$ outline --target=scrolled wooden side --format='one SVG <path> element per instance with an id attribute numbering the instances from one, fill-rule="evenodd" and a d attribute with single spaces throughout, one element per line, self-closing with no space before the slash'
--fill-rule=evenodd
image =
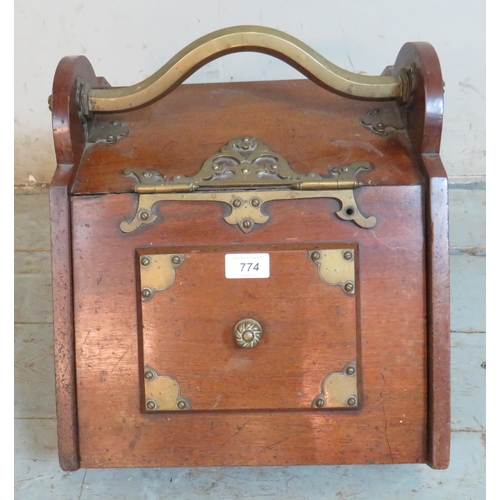
<path id="1" fill-rule="evenodd" d="M 85 145 L 85 127 L 80 119 L 76 103 L 77 78 L 82 78 L 97 86 L 104 86 L 108 84 L 103 78 L 97 78 L 89 62 L 84 56 L 63 58 L 56 69 L 51 100 L 53 131 L 57 167 L 49 190 L 52 258 L 53 312 L 56 386 L 56 405 L 59 461 L 62 469 L 68 471 L 77 470 L 80 466 L 76 396 L 75 352 L 74 338 L 73 299 L 72 243 L 70 191 Z"/>
<path id="2" fill-rule="evenodd" d="M 388 70 L 395 75 L 404 67 L 410 68 L 410 76 L 413 90 L 410 102 L 399 107 L 416 156 L 419 161 L 426 183 L 425 217 L 426 221 L 427 312 L 428 342 L 427 346 L 428 368 L 428 447 L 427 462 L 432 468 L 443 469 L 448 467 L 450 457 L 451 421 L 450 398 L 450 295 L 448 181 L 446 173 L 439 156 L 442 130 L 444 103 L 444 84 L 438 57 L 431 44 L 423 42 L 405 43 L 402 48 L 393 67 Z"/>

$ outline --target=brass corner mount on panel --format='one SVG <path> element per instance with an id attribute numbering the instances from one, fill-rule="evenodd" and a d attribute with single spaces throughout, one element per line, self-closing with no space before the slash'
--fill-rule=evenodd
<path id="1" fill-rule="evenodd" d="M 176 274 L 176 269 L 181 266 L 185 259 L 185 255 L 181 254 L 156 254 L 152 255 L 142 255 L 139 257 L 140 271 L 140 276 L 141 296 L 143 301 L 150 300 L 156 292 L 166 290 L 172 286 L 175 280 Z"/>
<path id="2" fill-rule="evenodd" d="M 308 251 L 308 256 L 311 261 L 317 265 L 318 270 L 318 274 L 322 281 L 327 284 L 333 286 L 340 286 L 345 293 L 349 295 L 354 295 L 356 291 L 355 272 L 355 250 L 351 248 L 331 249 L 314 250 Z"/>
<path id="3" fill-rule="evenodd" d="M 403 120 L 399 112 L 397 106 L 393 108 L 387 109 L 374 108 L 360 118 L 359 123 L 366 128 L 378 135 L 386 136 L 393 132 L 405 129 L 405 126 Z"/>
<path id="4" fill-rule="evenodd" d="M 189 400 L 181 395 L 180 387 L 177 381 L 173 378 L 169 376 L 161 376 L 151 367 L 145 364 L 144 371 L 145 407 L 147 411 L 165 411 L 188 410 L 192 408 Z"/>
<path id="5" fill-rule="evenodd" d="M 355 362 L 351 362 L 346 365 L 341 372 L 332 372 L 324 378 L 321 384 L 321 392 L 312 402 L 312 408 L 347 408 L 356 409 L 359 405 L 357 387 L 357 371 Z"/>
<path id="6" fill-rule="evenodd" d="M 313 172 L 303 175 L 297 174 L 288 163 L 284 157 L 273 151 L 259 139 L 248 136 L 234 138 L 218 152 L 207 159 L 198 173 L 190 177 L 179 175 L 168 180 L 155 170 L 130 167 L 123 174 L 136 180 L 134 190 L 140 195 L 136 213 L 131 221 L 123 221 L 120 226 L 121 231 L 126 233 L 134 231 L 143 225 L 155 222 L 157 217 L 152 210 L 153 204 L 163 201 L 200 201 L 223 202 L 229 206 L 231 213 L 223 218 L 228 224 L 237 225 L 244 233 L 248 233 L 258 224 L 265 224 L 270 216 L 262 213 L 262 206 L 270 201 L 300 199 L 329 198 L 339 200 L 341 207 L 336 213 L 340 219 L 353 222 L 363 228 L 372 228 L 376 222 L 375 216 L 365 217 L 360 211 L 354 196 L 354 189 L 364 184 L 357 178 L 360 173 L 372 170 L 372 165 L 366 161 L 359 161 L 329 169 L 328 174 L 323 175 Z"/>

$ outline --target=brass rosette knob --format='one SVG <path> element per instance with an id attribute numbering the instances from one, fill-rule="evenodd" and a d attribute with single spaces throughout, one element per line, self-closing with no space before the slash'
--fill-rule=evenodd
<path id="1" fill-rule="evenodd" d="M 262 338 L 263 330 L 259 322 L 251 318 L 244 318 L 237 322 L 233 331 L 233 336 L 235 341 L 238 346 L 247 349 L 256 347 Z"/>

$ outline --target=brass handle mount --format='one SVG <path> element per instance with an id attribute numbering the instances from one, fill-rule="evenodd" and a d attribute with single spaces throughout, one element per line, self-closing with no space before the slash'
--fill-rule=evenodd
<path id="1" fill-rule="evenodd" d="M 263 328 L 257 320 L 250 318 L 243 318 L 236 323 L 233 332 L 233 336 L 237 346 L 247 349 L 256 347 L 259 343 L 263 335 Z"/>

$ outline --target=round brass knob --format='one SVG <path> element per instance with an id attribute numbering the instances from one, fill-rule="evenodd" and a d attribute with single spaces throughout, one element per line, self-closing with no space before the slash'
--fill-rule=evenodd
<path id="1" fill-rule="evenodd" d="M 263 334 L 262 328 L 258 321 L 251 318 L 244 318 L 237 322 L 234 328 L 233 333 L 234 338 L 237 345 L 246 349 L 256 347 L 260 341 Z"/>

